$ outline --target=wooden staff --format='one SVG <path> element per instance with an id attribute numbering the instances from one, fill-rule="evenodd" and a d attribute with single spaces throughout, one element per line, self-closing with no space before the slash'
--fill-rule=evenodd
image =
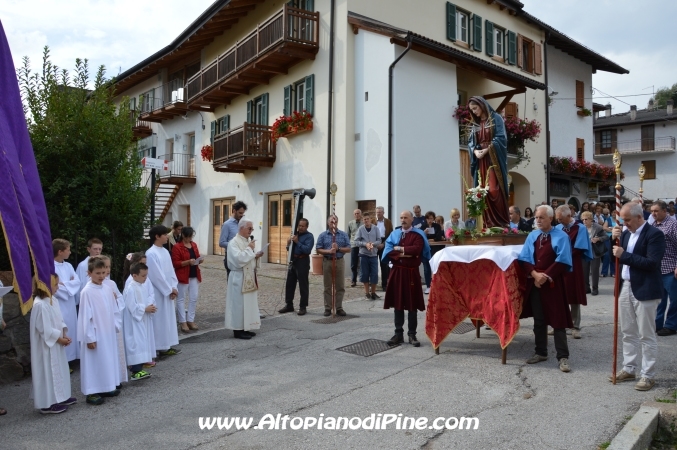
<path id="1" fill-rule="evenodd" d="M 619 259 L 616 257 L 615 266 L 614 295 L 614 301 L 613 354 L 612 383 L 616 385 L 616 373 L 618 341 L 618 318 L 619 308 L 620 280 L 621 276 Z M 615 167 L 616 177 L 617 179 L 615 189 L 616 208 L 617 214 L 617 221 L 620 217 L 621 205 L 621 197 L 620 192 L 621 186 L 620 182 L 621 166 L 622 162 L 620 154 L 616 148 L 613 158 L 613 163 Z M 615 246 L 621 246 L 620 239 L 619 237 L 615 242 Z"/>
<path id="2" fill-rule="evenodd" d="M 333 319 L 336 315 L 336 262 L 336 253 L 334 253 L 332 259 L 332 301 L 331 310 Z M 333 182 L 330 187 L 330 193 L 333 198 L 332 207 L 332 211 L 331 216 L 335 218 L 336 217 L 335 212 L 336 204 L 335 197 L 337 190 L 337 185 Z M 332 234 L 332 248 L 336 241 L 337 228 L 337 224 L 338 223 L 334 222 L 331 230 Z"/>

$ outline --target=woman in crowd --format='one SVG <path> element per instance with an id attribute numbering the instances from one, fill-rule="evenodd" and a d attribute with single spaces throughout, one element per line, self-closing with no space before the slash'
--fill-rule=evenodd
<path id="1" fill-rule="evenodd" d="M 526 207 L 524 210 L 524 214 L 523 216 L 525 219 L 526 220 L 532 219 L 534 216 L 532 209 L 530 207 Z"/>
<path id="2" fill-rule="evenodd" d="M 605 277 L 610 274 L 613 278 L 615 275 L 615 258 L 611 251 L 611 247 L 614 245 L 611 238 L 613 228 L 618 225 L 622 225 L 622 220 L 617 214 L 617 212 L 614 208 L 603 226 L 604 230 L 607 234 L 608 238 L 605 242 L 607 248 L 607 252 L 602 262 L 601 277 Z"/>
<path id="3" fill-rule="evenodd" d="M 593 222 L 593 217 L 591 212 L 587 211 L 581 214 L 581 220 L 588 230 L 588 234 L 593 245 L 593 251 L 594 259 L 591 261 L 583 260 L 583 270 L 585 275 L 586 293 L 590 293 L 594 296 L 598 295 L 598 288 L 600 261 L 601 255 L 595 251 L 595 244 L 609 240 L 609 238 L 603 228 L 599 225 Z M 592 274 L 592 287 L 590 281 L 590 277 Z"/>
<path id="4" fill-rule="evenodd" d="M 436 213 L 429 211 L 425 213 L 426 224 L 426 228 L 423 230 L 430 242 L 435 241 L 445 241 L 444 234 L 440 225 L 435 222 Z M 428 294 L 431 284 L 432 273 L 430 265 L 428 261 L 423 261 L 424 273 L 426 284 L 425 294 Z M 435 254 L 438 251 L 444 248 L 444 245 L 431 245 L 431 256 Z"/>
<path id="5" fill-rule="evenodd" d="M 452 208 L 450 212 L 450 220 L 444 223 L 444 235 L 449 239 L 454 230 L 465 229 L 465 224 L 461 219 L 460 221 L 461 215 L 460 210 L 456 208 Z"/>
<path id="6" fill-rule="evenodd" d="M 581 206 L 581 213 L 586 211 L 590 211 L 590 207 L 589 202 L 583 202 Z"/>
<path id="7" fill-rule="evenodd" d="M 183 227 L 182 232 L 182 240 L 173 247 L 172 252 L 172 261 L 178 281 L 178 294 L 176 302 L 177 316 L 180 324 L 180 328 L 183 333 L 188 333 L 193 330 L 198 330 L 197 326 L 194 322 L 195 313 L 198 296 L 199 284 L 201 281 L 201 276 L 199 265 L 201 262 L 200 254 L 197 246 L 193 241 L 194 231 L 192 227 Z M 188 314 L 186 318 L 185 302 L 187 292 L 189 296 L 188 309 Z"/>
<path id="8" fill-rule="evenodd" d="M 575 220 L 581 220 L 575 206 L 572 204 L 567 205 L 569 206 L 571 213 L 571 217 Z"/>
<path id="9" fill-rule="evenodd" d="M 435 219 L 435 224 L 436 222 L 439 226 L 440 224 L 441 229 L 444 229 L 444 223 L 445 225 L 444 217 L 440 215 L 437 215 Z"/>
<path id="10" fill-rule="evenodd" d="M 174 221 L 172 227 L 167 244 L 167 250 L 171 253 L 174 245 L 181 241 L 181 237 L 183 225 L 181 221 Z"/>

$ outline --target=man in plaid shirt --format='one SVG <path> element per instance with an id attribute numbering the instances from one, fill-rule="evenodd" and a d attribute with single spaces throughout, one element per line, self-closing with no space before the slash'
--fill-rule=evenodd
<path id="1" fill-rule="evenodd" d="M 677 236 L 677 219 L 668 214 L 668 207 L 666 202 L 660 200 L 653 203 L 651 207 L 651 213 L 654 220 L 653 226 L 659 229 L 665 234 L 666 246 L 664 257 L 661 263 L 661 271 L 664 288 L 661 301 L 657 308 L 656 317 L 656 328 L 658 336 L 668 336 L 677 334 L 677 279 Z M 668 306 L 668 296 L 670 301 Z"/>

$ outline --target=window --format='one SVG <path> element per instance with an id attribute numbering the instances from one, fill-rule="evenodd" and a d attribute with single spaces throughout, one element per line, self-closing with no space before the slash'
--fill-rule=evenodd
<path id="1" fill-rule="evenodd" d="M 278 210 L 279 202 L 277 201 L 271 201 L 270 204 L 269 219 L 270 217 L 270 226 L 278 226 L 278 222 L 279 216 Z"/>
<path id="2" fill-rule="evenodd" d="M 656 162 L 655 160 L 652 160 L 648 161 L 641 161 L 641 164 L 643 164 L 645 168 L 645 174 L 644 178 L 645 180 L 650 179 L 656 179 Z"/>
<path id="3" fill-rule="evenodd" d="M 149 90 L 143 93 L 139 96 L 139 100 L 140 112 L 144 113 L 153 111 L 154 97 L 154 89 Z"/>
<path id="4" fill-rule="evenodd" d="M 576 138 L 576 157 L 577 161 L 581 161 L 581 162 L 585 160 L 585 141 L 584 139 Z"/>
<path id="5" fill-rule="evenodd" d="M 305 95 L 305 80 L 295 83 L 294 92 L 296 98 L 294 104 L 295 111 L 302 111 L 306 109 Z"/>
<path id="6" fill-rule="evenodd" d="M 494 26 L 494 55 L 498 57 L 504 57 L 504 38 L 505 30 L 498 28 Z"/>
<path id="7" fill-rule="evenodd" d="M 314 115 L 314 75 L 310 75 L 300 80 L 293 84 L 289 85 L 284 88 L 284 95 L 283 114 L 287 116 L 291 115 L 294 111 L 299 112 L 306 111 L 312 115 Z"/>
<path id="8" fill-rule="evenodd" d="M 195 155 L 195 149 L 196 141 L 195 134 L 192 134 L 188 135 L 188 153 L 191 155 Z"/>
<path id="9" fill-rule="evenodd" d="M 595 154 L 612 154 L 617 145 L 617 129 L 607 130 L 595 131 Z"/>
<path id="10" fill-rule="evenodd" d="M 538 75 L 542 75 L 542 45 L 533 41 L 530 39 L 518 34 L 517 37 L 517 66 L 523 69 L 524 71 Z M 509 41 L 509 45 L 513 44 Z"/>
<path id="11" fill-rule="evenodd" d="M 654 123 L 649 125 L 643 125 L 641 128 L 641 151 L 651 151 L 655 150 L 655 127 Z"/>
<path id="12" fill-rule="evenodd" d="M 469 24 L 469 14 L 459 10 L 457 10 L 456 15 L 456 22 L 457 40 L 469 44 L 469 34 L 468 30 Z"/>
<path id="13" fill-rule="evenodd" d="M 601 149 L 611 149 L 612 147 L 612 134 L 611 130 L 604 130 L 602 131 L 601 132 Z"/>
<path id="14" fill-rule="evenodd" d="M 230 115 L 225 115 L 220 118 L 215 120 L 211 122 L 210 141 L 211 145 L 214 146 L 214 138 L 219 135 L 226 132 L 230 129 Z M 190 140 L 193 150 L 195 146 L 195 136 L 193 133 L 191 141 Z"/>
<path id="15" fill-rule="evenodd" d="M 266 93 L 254 99 L 247 102 L 247 123 L 262 125 L 268 125 L 268 93 Z"/>
<path id="16" fill-rule="evenodd" d="M 287 227 L 291 227 L 292 225 L 292 200 L 288 200 L 284 199 L 282 203 L 283 203 L 283 222 L 282 226 Z"/>

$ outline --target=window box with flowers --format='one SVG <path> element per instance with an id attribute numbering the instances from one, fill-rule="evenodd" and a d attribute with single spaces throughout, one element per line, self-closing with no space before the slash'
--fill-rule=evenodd
<path id="1" fill-rule="evenodd" d="M 556 172 L 569 175 L 600 180 L 607 182 L 615 183 L 616 177 L 615 168 L 612 166 L 607 166 L 596 163 L 592 163 L 585 161 L 580 161 L 571 157 L 566 157 L 551 156 L 549 161 L 551 172 Z M 620 178 L 624 180 L 624 173 L 621 171 Z"/>
<path id="2" fill-rule="evenodd" d="M 208 145 L 204 145 L 201 150 L 201 156 L 203 161 L 207 161 L 211 162 L 213 159 L 213 150 L 212 146 Z"/>
<path id="3" fill-rule="evenodd" d="M 274 123 L 272 127 L 272 138 L 275 143 L 279 138 L 297 134 L 305 131 L 309 131 L 313 129 L 312 115 L 305 110 L 301 112 L 294 111 L 290 116 L 280 116 Z"/>

